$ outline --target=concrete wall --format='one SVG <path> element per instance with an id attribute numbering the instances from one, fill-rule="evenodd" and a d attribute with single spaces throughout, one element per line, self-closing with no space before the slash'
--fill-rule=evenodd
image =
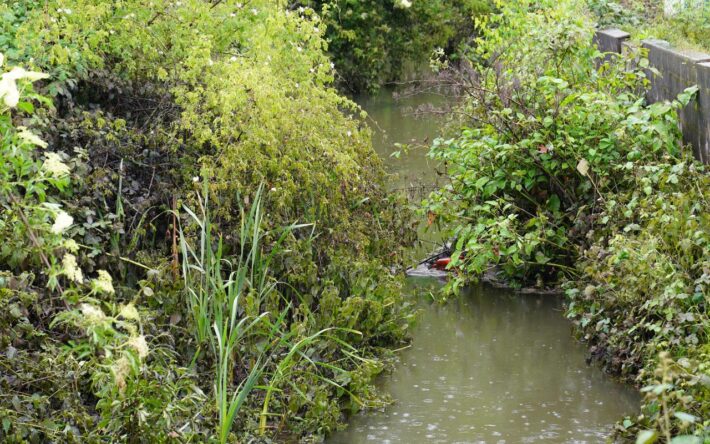
<path id="1" fill-rule="evenodd" d="M 649 72 L 651 87 L 647 94 L 647 99 L 651 102 L 666 100 L 672 100 L 685 89 L 694 85 L 699 85 L 698 96 L 679 113 L 680 127 L 683 134 L 684 142 L 692 146 L 696 158 L 706 163 L 710 163 L 710 54 L 679 50 L 672 48 L 668 42 L 657 40 L 645 40 L 642 44 L 648 51 L 648 59 L 651 65 L 659 71 L 660 75 L 654 75 Z M 629 37 L 627 33 L 614 29 L 597 31 L 595 38 L 600 51 L 622 53 L 625 42 Z"/>

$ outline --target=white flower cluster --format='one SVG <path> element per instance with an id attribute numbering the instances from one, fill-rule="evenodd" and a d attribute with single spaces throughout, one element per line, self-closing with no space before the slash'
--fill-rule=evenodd
<path id="1" fill-rule="evenodd" d="M 107 271 L 103 270 L 98 270 L 98 278 L 92 280 L 92 285 L 94 290 L 100 293 L 111 294 L 116 293 L 112 284 L 112 277 Z"/>
<path id="2" fill-rule="evenodd" d="M 131 337 L 128 341 L 128 345 L 135 350 L 140 358 L 143 359 L 148 356 L 149 352 L 149 348 L 146 340 L 143 335 Z"/>
<path id="3" fill-rule="evenodd" d="M 26 142 L 30 143 L 30 144 L 38 146 L 42 148 L 47 148 L 47 143 L 26 128 L 22 126 L 18 127 L 19 132 L 18 133 L 18 137 Z"/>
<path id="4" fill-rule="evenodd" d="M 5 73 L 0 76 L 0 99 L 2 99 L 5 105 L 10 108 L 16 107 L 19 102 L 20 96 L 20 92 L 17 86 L 16 81 L 24 79 L 32 82 L 49 77 L 47 74 L 29 71 L 19 67 L 14 67 L 11 71 Z M 0 68 L 4 61 L 4 56 L 0 53 Z"/>
<path id="5" fill-rule="evenodd" d="M 397 0 L 395 4 L 395 7 L 402 9 L 407 9 L 411 7 L 412 5 L 412 1 L 408 0 Z"/>
<path id="6" fill-rule="evenodd" d="M 84 316 L 88 323 L 96 325 L 102 322 L 107 318 L 103 311 L 99 308 L 87 303 L 83 303 L 80 307 L 81 312 Z"/>
<path id="7" fill-rule="evenodd" d="M 120 311 L 119 316 L 127 320 L 131 320 L 138 321 L 140 320 L 140 316 L 134 304 L 130 303 L 129 304 L 122 306 Z"/>
<path id="8" fill-rule="evenodd" d="M 62 262 L 63 268 L 62 273 L 65 275 L 71 280 L 77 283 L 83 283 L 83 273 L 81 269 L 78 265 L 76 258 L 73 254 L 68 253 L 63 256 Z"/>
<path id="9" fill-rule="evenodd" d="M 126 356 L 123 356 L 115 362 L 111 367 L 111 369 L 114 375 L 114 381 L 120 392 L 124 390 L 126 386 L 126 379 L 129 375 L 131 370 L 131 365 L 129 361 Z"/>
<path id="10" fill-rule="evenodd" d="M 50 231 L 55 234 L 60 234 L 62 233 L 73 224 L 73 219 L 70 215 L 63 211 L 59 210 L 56 216 L 55 221 Z"/>
<path id="11" fill-rule="evenodd" d="M 77 253 L 79 249 L 79 245 L 78 244 L 75 240 L 71 239 L 66 239 L 68 240 L 65 240 L 63 245 L 66 250 L 72 253 Z"/>
<path id="12" fill-rule="evenodd" d="M 65 176 L 69 174 L 70 170 L 68 166 L 64 164 L 59 154 L 53 152 L 45 153 L 45 161 L 43 162 L 42 169 L 48 174 L 55 177 L 60 178 Z"/>

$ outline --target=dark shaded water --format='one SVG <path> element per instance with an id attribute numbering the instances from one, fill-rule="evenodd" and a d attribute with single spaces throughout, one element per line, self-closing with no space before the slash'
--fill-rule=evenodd
<path id="1" fill-rule="evenodd" d="M 639 396 L 634 390 L 611 379 L 596 367 L 585 363 L 585 346 L 572 339 L 570 323 L 564 318 L 561 299 L 555 296 L 523 295 L 509 291 L 480 286 L 468 289 L 466 293 L 445 305 L 426 305 L 418 325 L 414 330 L 412 347 L 401 353 L 401 360 L 393 374 L 384 376 L 380 381 L 383 389 L 392 395 L 395 403 L 383 410 L 354 415 L 347 430 L 330 436 L 327 442 L 331 444 L 384 443 L 586 443 L 604 442 L 618 418 L 637 413 Z M 376 122 L 375 147 L 393 174 L 391 188 L 426 188 L 440 180 L 423 149 L 415 149 L 399 160 L 389 157 L 395 143 L 421 142 L 436 136 L 441 122 L 434 118 L 416 119 L 411 115 L 413 108 L 430 101 L 441 104 L 441 98 L 434 95 L 412 97 L 400 102 L 393 100 L 391 91 L 383 91 L 380 95 L 358 101 Z M 419 278 L 410 280 L 409 291 L 415 298 L 437 282 Z M 440 241 L 438 231 L 421 231 L 425 239 Z"/>

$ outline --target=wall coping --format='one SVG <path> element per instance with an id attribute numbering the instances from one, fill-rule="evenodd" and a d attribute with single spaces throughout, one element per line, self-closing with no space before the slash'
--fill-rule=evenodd
<path id="1" fill-rule="evenodd" d="M 630 34 L 624 31 L 617 28 L 609 28 L 602 30 L 601 30 L 597 32 L 603 33 L 613 38 L 620 39 L 630 38 Z"/>
<path id="2" fill-rule="evenodd" d="M 641 41 L 644 46 L 654 46 L 658 49 L 681 57 L 691 63 L 698 63 L 710 61 L 710 54 L 692 50 L 684 50 L 673 47 L 670 43 L 664 40 L 649 39 Z"/>

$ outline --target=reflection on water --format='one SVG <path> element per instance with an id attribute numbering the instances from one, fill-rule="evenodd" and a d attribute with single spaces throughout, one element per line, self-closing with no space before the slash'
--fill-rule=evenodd
<path id="1" fill-rule="evenodd" d="M 397 401 L 382 411 L 357 414 L 351 420 L 348 429 L 331 437 L 327 442 L 333 444 L 382 443 L 460 443 L 604 442 L 616 420 L 637 411 L 638 396 L 633 390 L 610 379 L 599 368 L 585 364 L 585 348 L 571 337 L 569 322 L 563 317 L 560 298 L 547 295 L 524 295 L 488 287 L 476 287 L 444 306 L 428 305 L 413 335 L 413 346 L 401 354 L 401 361 L 394 373 L 383 378 L 382 388 Z"/>
<path id="2" fill-rule="evenodd" d="M 434 93 L 423 93 L 395 99 L 393 90 L 383 89 L 378 95 L 358 97 L 356 100 L 368 113 L 373 131 L 373 146 L 384 161 L 389 172 L 394 174 L 389 184 L 391 189 L 410 191 L 413 198 L 420 199 L 443 182 L 435 171 L 436 163 L 428 159 L 426 155 L 432 140 L 440 135 L 443 119 L 429 113 L 424 113 L 418 116 L 417 110 L 421 108 L 441 107 L 448 102 L 445 96 Z M 411 148 L 407 155 L 403 153 L 399 159 L 391 156 L 398 149 L 394 144 L 410 144 Z"/>
<path id="3" fill-rule="evenodd" d="M 390 89 L 382 89 L 377 96 L 362 96 L 356 99 L 362 108 L 367 111 L 373 131 L 373 146 L 384 162 L 390 175 L 389 186 L 390 190 L 397 190 L 405 192 L 415 206 L 431 192 L 444 184 L 444 178 L 436 172 L 437 163 L 427 158 L 428 149 L 433 139 L 440 136 L 444 120 L 439 114 L 426 113 L 417 113 L 421 108 L 436 109 L 446 106 L 449 101 L 444 95 L 432 92 L 412 95 L 395 99 L 395 93 Z M 429 226 L 423 220 L 418 229 L 421 244 L 413 250 L 415 257 L 423 258 L 429 253 L 444 244 L 445 239 L 436 225 Z M 400 149 L 394 144 L 407 144 L 411 147 L 397 159 L 391 154 Z"/>

